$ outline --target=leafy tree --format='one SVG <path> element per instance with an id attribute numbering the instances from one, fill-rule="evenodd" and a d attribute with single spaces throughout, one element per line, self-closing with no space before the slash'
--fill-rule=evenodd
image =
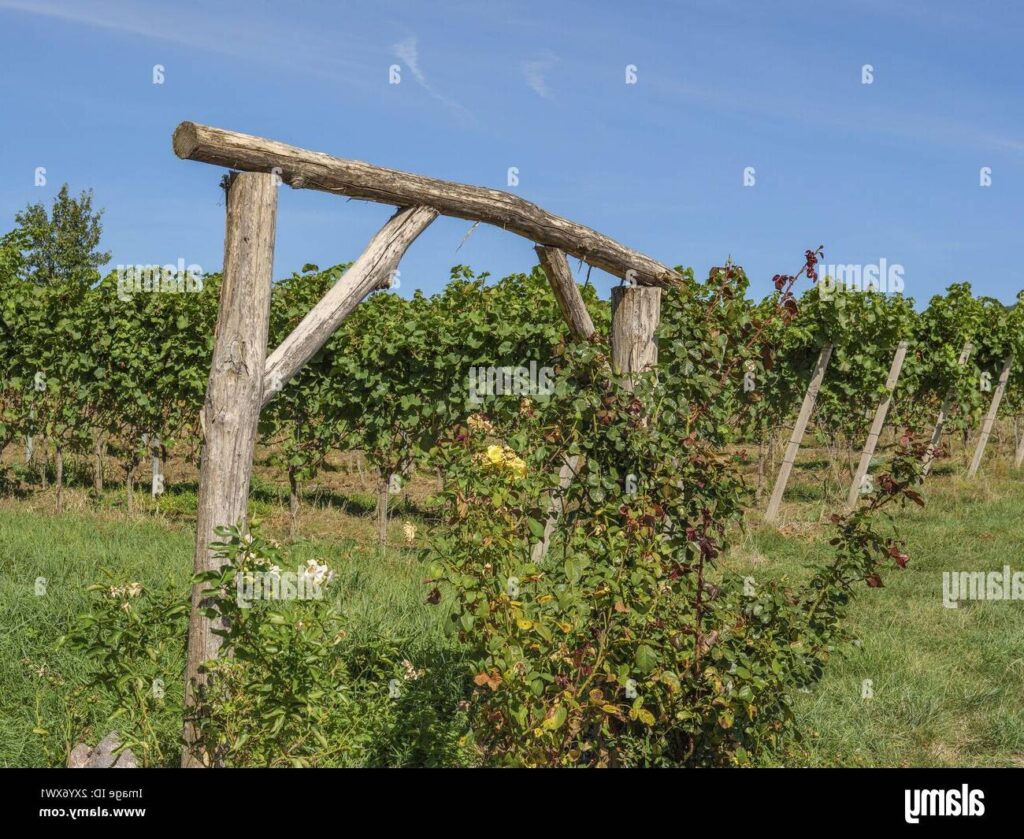
<path id="1" fill-rule="evenodd" d="M 31 204 L 14 217 L 25 238 L 21 269 L 22 277 L 36 285 L 45 286 L 63 285 L 90 286 L 97 280 L 99 269 L 109 261 L 110 253 L 98 250 L 102 232 L 102 210 L 93 210 L 93 196 L 91 191 L 83 191 L 77 199 L 71 196 L 68 185 L 64 183 L 48 212 L 42 203 Z"/>

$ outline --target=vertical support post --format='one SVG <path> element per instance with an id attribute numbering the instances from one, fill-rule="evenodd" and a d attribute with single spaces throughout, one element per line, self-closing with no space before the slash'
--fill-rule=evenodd
<path id="1" fill-rule="evenodd" d="M 161 441 L 159 437 L 153 436 L 150 440 L 151 468 L 151 496 L 154 498 L 164 493 L 164 480 L 162 470 L 162 462 L 160 457 L 161 449 Z"/>
<path id="2" fill-rule="evenodd" d="M 96 431 L 94 441 L 93 453 L 94 459 L 94 490 L 97 495 L 102 494 L 104 487 L 104 458 L 106 445 L 101 431 Z"/>
<path id="3" fill-rule="evenodd" d="M 219 526 L 244 525 L 261 402 L 267 345 L 276 223 L 277 189 L 273 173 L 247 173 L 233 175 L 228 183 L 224 267 L 210 376 L 201 419 L 204 436 L 201 465 L 194 563 L 196 573 L 212 570 L 218 564 L 208 546 L 215 538 L 214 529 Z M 202 681 L 202 662 L 217 656 L 221 639 L 213 633 L 215 622 L 201 614 L 203 585 L 193 588 L 187 652 L 185 696 L 186 708 L 193 703 L 193 680 Z M 205 762 L 189 748 L 195 741 L 195 733 L 187 723 L 184 731 L 185 747 L 181 765 L 200 768 Z"/>
<path id="4" fill-rule="evenodd" d="M 908 341 L 901 341 L 898 345 L 889 371 L 885 386 L 887 392 L 876 408 L 874 416 L 869 432 L 848 496 L 848 506 L 852 508 L 856 502 L 866 476 L 890 407 L 893 395 L 905 358 L 908 347 Z"/>
<path id="5" fill-rule="evenodd" d="M 984 418 L 978 442 L 967 474 L 967 478 L 973 478 L 976 474 L 980 465 L 1001 401 L 1005 391 L 1012 364 L 1012 354 L 1005 359 L 989 409 Z"/>
<path id="6" fill-rule="evenodd" d="M 1018 469 L 1024 461 L 1024 433 L 1021 433 L 1018 440 L 1015 453 L 1014 466 Z"/>
<path id="7" fill-rule="evenodd" d="M 922 480 L 929 474 L 940 443 L 946 417 L 952 405 L 953 392 L 951 388 L 947 393 L 940 409 L 929 445 L 922 459 Z M 973 350 L 973 344 L 968 340 L 964 345 L 958 360 L 958 366 L 963 367 L 967 362 Z"/>
<path id="8" fill-rule="evenodd" d="M 616 373 L 622 376 L 622 386 L 629 391 L 633 390 L 636 382 L 634 376 L 657 366 L 658 353 L 655 333 L 660 320 L 661 289 L 654 287 L 630 286 L 619 286 L 612 289 L 611 351 L 613 368 Z"/>
<path id="9" fill-rule="evenodd" d="M 765 522 L 773 522 L 777 518 L 778 512 L 792 468 L 804 435 L 807 424 L 812 414 L 816 401 L 833 349 L 833 344 L 826 344 L 820 351 L 811 379 L 789 441 L 783 460 L 765 515 Z"/>

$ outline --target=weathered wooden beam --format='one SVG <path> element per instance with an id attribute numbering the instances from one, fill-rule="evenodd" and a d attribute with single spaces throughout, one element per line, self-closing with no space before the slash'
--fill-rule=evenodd
<path id="1" fill-rule="evenodd" d="M 930 472 L 940 444 L 946 417 L 952 405 L 953 392 L 951 388 L 946 395 L 940 409 L 929 445 L 926 450 L 922 459 L 922 479 L 926 477 Z M 973 344 L 968 340 L 964 345 L 958 360 L 958 366 L 963 367 L 967 362 L 973 350 Z"/>
<path id="2" fill-rule="evenodd" d="M 174 132 L 173 149 L 179 158 L 209 163 L 243 171 L 273 173 L 295 188 L 308 188 L 401 207 L 430 206 L 443 215 L 492 224 L 546 246 L 558 248 L 612 274 L 645 285 L 669 286 L 683 282 L 680 273 L 591 229 L 555 215 L 519 197 L 503 191 L 435 179 L 315 152 L 267 139 L 183 121 Z"/>
<path id="3" fill-rule="evenodd" d="M 848 506 L 852 508 L 855 504 L 860 493 L 879 439 L 886 418 L 905 358 L 908 347 L 908 341 L 901 341 L 898 345 L 885 384 L 886 394 L 878 404 L 861 457 L 848 494 Z"/>
<path id="4" fill-rule="evenodd" d="M 967 478 L 973 478 L 977 472 L 983 457 L 984 452 L 996 418 L 999 406 L 1004 395 L 1012 364 L 1012 355 L 1008 355 L 1005 359 L 989 409 L 983 420 L 980 436 L 967 474 Z"/>
<path id="5" fill-rule="evenodd" d="M 813 412 L 816 401 L 833 349 L 832 344 L 826 344 L 820 351 L 811 379 L 789 441 L 765 515 L 765 522 L 775 521 L 807 424 Z"/>
<path id="6" fill-rule="evenodd" d="M 262 397 L 264 367 L 268 336 L 278 188 L 272 174 L 242 173 L 233 177 L 228 185 L 224 267 L 209 382 L 201 418 L 204 435 L 201 464 L 194 560 L 195 573 L 211 570 L 219 564 L 208 545 L 216 539 L 214 528 L 245 523 L 253 457 Z M 213 633 L 216 623 L 202 614 L 204 584 L 193 586 L 186 667 L 185 706 L 193 702 L 193 680 L 201 684 L 203 662 L 216 656 L 222 640 Z M 205 763 L 194 753 L 195 733 L 190 725 L 185 725 L 182 766 L 201 767 Z"/>
<path id="7" fill-rule="evenodd" d="M 343 321 L 366 295 L 375 290 L 390 287 L 394 272 L 407 249 L 418 236 L 438 216 L 436 211 L 425 206 L 399 210 L 371 240 L 362 254 L 266 360 L 262 403 L 265 407 L 327 342 Z"/>
<path id="8" fill-rule="evenodd" d="M 585 340 L 590 338 L 595 333 L 595 328 L 580 291 L 574 279 L 564 252 L 558 249 L 537 245 L 535 250 L 563 316 L 567 323 L 574 338 Z"/>
<path id="9" fill-rule="evenodd" d="M 634 390 L 636 375 L 653 368 L 657 365 L 658 351 L 655 335 L 660 319 L 660 289 L 651 289 L 634 286 L 620 286 L 612 289 L 612 304 L 611 351 L 613 370 L 622 377 L 621 384 L 628 390 Z"/>

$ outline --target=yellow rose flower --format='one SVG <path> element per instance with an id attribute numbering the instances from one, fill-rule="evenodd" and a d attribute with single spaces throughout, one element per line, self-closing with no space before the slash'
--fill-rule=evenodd
<path id="1" fill-rule="evenodd" d="M 526 462 L 507 446 L 492 445 L 488 447 L 481 459 L 485 467 L 507 473 L 509 477 L 520 478 L 526 476 Z"/>

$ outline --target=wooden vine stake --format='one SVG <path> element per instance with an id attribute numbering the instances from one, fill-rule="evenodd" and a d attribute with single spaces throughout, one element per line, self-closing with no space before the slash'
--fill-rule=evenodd
<path id="1" fill-rule="evenodd" d="M 1015 454 L 1014 467 L 1019 468 L 1024 460 L 1024 434 L 1022 434 L 1018 442 Z"/>
<path id="2" fill-rule="evenodd" d="M 885 386 L 887 392 L 876 408 L 872 423 L 847 499 L 848 506 L 852 508 L 855 504 L 864 484 L 865 479 L 890 407 L 894 390 L 897 384 L 908 347 L 908 341 L 901 341 L 898 345 L 889 371 Z"/>
<path id="3" fill-rule="evenodd" d="M 820 352 L 811 379 L 789 441 L 765 515 L 765 522 L 775 522 L 779 508 L 799 449 L 809 420 L 813 412 L 816 401 L 833 349 L 833 344 L 826 344 Z"/>
<path id="4" fill-rule="evenodd" d="M 255 441 L 263 392 L 263 375 L 268 336 L 278 188 L 273 174 L 243 173 L 231 176 L 227 190 L 227 213 L 224 266 L 210 375 L 201 420 L 204 434 L 193 568 L 197 574 L 213 569 L 219 565 L 208 545 L 216 539 L 215 527 L 245 523 Z M 185 694 L 186 708 L 194 702 L 193 681 L 203 682 L 202 663 L 216 656 L 222 640 L 213 633 L 215 622 L 203 615 L 202 583 L 193 587 L 188 639 Z M 182 766 L 189 767 L 205 765 L 191 748 L 197 733 L 186 723 Z"/>
<path id="5" fill-rule="evenodd" d="M 952 405 L 953 392 L 951 388 L 943 401 L 930 442 L 922 459 L 922 479 L 929 474 L 940 444 L 944 425 L 946 417 Z M 963 347 L 958 362 L 958 366 L 963 367 L 967 362 L 973 349 L 972 343 L 968 340 Z"/>
<path id="6" fill-rule="evenodd" d="M 571 272 L 566 256 L 561 250 L 537 245 L 535 250 L 562 313 L 574 338 L 579 339 L 589 339 L 595 332 L 595 327 Z M 559 471 L 558 488 L 551 501 L 541 540 L 533 545 L 531 552 L 531 562 L 541 563 L 547 554 L 555 527 L 563 509 L 563 496 L 578 471 L 581 457 L 574 455 L 566 458 Z"/>
<path id="7" fill-rule="evenodd" d="M 998 409 L 1005 391 L 1012 364 L 1012 354 L 1005 359 L 989 409 L 984 418 L 978 442 L 966 477 L 972 478 L 976 475 L 982 459 L 986 445 L 996 418 Z"/>

